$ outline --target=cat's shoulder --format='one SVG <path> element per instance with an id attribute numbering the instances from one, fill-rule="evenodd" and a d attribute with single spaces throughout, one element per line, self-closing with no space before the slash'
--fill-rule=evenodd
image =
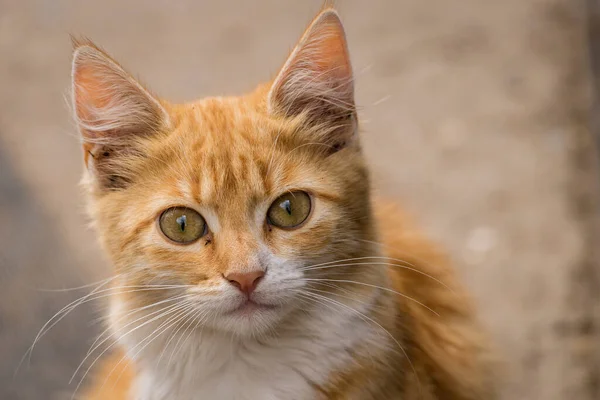
<path id="1" fill-rule="evenodd" d="M 399 203 L 384 197 L 375 197 L 373 201 L 373 211 L 379 236 L 379 243 L 381 250 L 389 259 L 390 263 L 404 265 L 399 268 L 391 268 L 392 274 L 396 280 L 417 283 L 422 282 L 426 274 L 435 276 L 439 279 L 445 279 L 449 281 L 445 284 L 458 290 L 458 283 L 454 277 L 455 271 L 442 247 L 427 237 L 412 216 L 402 208 Z M 423 283 L 427 282 L 428 287 L 433 281 L 429 279 L 425 279 Z M 422 273 L 407 273 L 415 269 Z"/>
<path id="2" fill-rule="evenodd" d="M 104 359 L 96 371 L 88 390 L 82 398 L 86 400 L 129 400 L 131 389 L 135 376 L 133 365 L 126 360 L 124 352 L 120 350 L 116 350 Z"/>
<path id="3" fill-rule="evenodd" d="M 469 295 L 456 277 L 457 272 L 445 252 L 436 244 L 423 235 L 412 218 L 395 203 L 379 197 L 374 203 L 374 212 L 379 230 L 382 251 L 388 258 L 388 271 L 394 289 L 406 297 L 398 297 L 398 305 L 401 310 L 399 323 L 409 337 L 413 347 L 411 357 L 426 373 L 420 380 L 432 382 L 437 398 L 460 399 L 493 399 L 495 390 L 493 386 L 496 361 L 490 350 L 487 338 L 478 322 L 475 308 Z"/>

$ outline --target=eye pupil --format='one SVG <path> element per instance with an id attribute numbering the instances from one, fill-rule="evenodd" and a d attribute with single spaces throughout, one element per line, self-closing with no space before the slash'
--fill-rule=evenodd
<path id="1" fill-rule="evenodd" d="M 186 215 L 180 215 L 176 220 L 181 232 L 185 232 L 186 225 L 187 219 Z"/>
<path id="2" fill-rule="evenodd" d="M 292 210 L 291 203 L 289 199 L 286 199 L 286 200 L 281 203 L 280 202 L 280 207 L 287 212 L 287 213 L 290 217 L 292 214 Z"/>

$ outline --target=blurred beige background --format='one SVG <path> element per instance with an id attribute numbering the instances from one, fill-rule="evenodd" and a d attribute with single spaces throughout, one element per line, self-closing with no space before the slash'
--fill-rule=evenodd
<path id="1" fill-rule="evenodd" d="M 480 313 L 508 364 L 503 399 L 600 399 L 600 284 L 598 278 L 598 177 L 594 148 L 588 128 L 592 88 L 588 52 L 588 16 L 583 0 L 398 0 L 378 1 L 338 0 L 338 5 L 347 28 L 357 79 L 358 103 L 362 106 L 363 138 L 377 190 L 398 199 L 421 221 L 425 230 L 447 247 L 478 302 Z M 177 102 L 203 96 L 240 93 L 273 76 L 321 1 L 150 1 L 0 0 L 0 399 L 68 399 L 75 388 L 68 380 L 102 326 L 91 322 L 101 314 L 99 305 L 86 305 L 59 323 L 38 345 L 32 357 L 13 379 L 14 369 L 44 322 L 63 306 L 86 291 L 47 291 L 87 284 L 108 276 L 109 268 L 86 225 L 78 183 L 81 167 L 80 150 L 65 99 L 69 83 L 70 61 L 69 32 L 92 37 L 159 94 Z"/>

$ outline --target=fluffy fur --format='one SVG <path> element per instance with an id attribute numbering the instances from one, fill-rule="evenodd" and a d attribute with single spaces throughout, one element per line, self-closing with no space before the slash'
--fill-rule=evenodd
<path id="1" fill-rule="evenodd" d="M 155 97 L 91 42 L 76 42 L 73 65 L 73 103 L 82 136 L 90 213 L 116 272 L 110 288 L 109 336 L 99 341 L 115 351 L 103 360 L 84 399 L 190 400 L 195 399 L 493 399 L 494 378 L 486 343 L 466 294 L 456 282 L 445 258 L 414 230 L 396 206 L 371 199 L 368 173 L 359 143 L 352 74 L 343 28 L 335 10 L 325 9 L 314 19 L 274 81 L 245 96 L 207 99 L 177 106 Z M 208 224 L 208 234 L 190 245 L 177 245 L 162 236 L 156 220 L 164 209 L 182 205 L 199 211 Z M 283 230 L 270 225 L 266 219 L 267 209 L 278 196 L 299 189 L 312 195 L 312 213 L 306 222 L 295 230 Z M 265 307 L 238 312 L 246 297 L 223 276 L 259 269 L 266 272 L 251 299 Z"/>

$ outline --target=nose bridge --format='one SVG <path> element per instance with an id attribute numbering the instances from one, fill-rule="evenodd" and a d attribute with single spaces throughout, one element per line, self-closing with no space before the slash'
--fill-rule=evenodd
<path id="1" fill-rule="evenodd" d="M 256 238 L 249 230 L 239 226 L 229 226 L 221 231 L 218 240 L 219 250 L 222 268 L 221 272 L 225 275 L 233 273 L 244 273 L 262 270 L 259 259 L 258 250 L 259 246 Z"/>

